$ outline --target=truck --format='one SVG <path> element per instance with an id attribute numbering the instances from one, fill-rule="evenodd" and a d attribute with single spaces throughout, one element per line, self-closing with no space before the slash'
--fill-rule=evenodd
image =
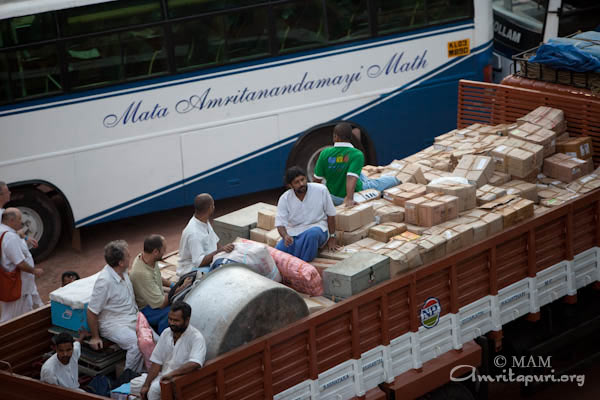
<path id="1" fill-rule="evenodd" d="M 161 385 L 163 399 L 249 399 L 264 398 L 287 399 L 412 399 L 427 395 L 431 398 L 472 399 L 475 393 L 485 397 L 486 383 L 466 386 L 451 379 L 477 370 L 480 375 L 493 373 L 492 356 L 508 349 L 514 354 L 540 356 L 556 349 L 564 349 L 597 334 L 600 326 L 599 296 L 600 264 L 600 191 L 595 190 L 433 262 L 403 273 L 334 305 L 210 360 L 203 368 Z M 599 160 L 600 99 L 487 83 L 462 80 L 458 85 L 458 128 L 477 123 L 492 125 L 511 122 L 541 105 L 563 109 L 571 134 L 593 136 L 596 164 Z M 49 305 L 0 325 L 0 398 L 20 399 L 93 399 L 99 397 L 45 384 L 35 379 L 42 353 L 49 348 L 51 319 Z M 562 323 L 557 320 L 562 308 L 571 316 Z M 568 365 L 558 372 L 570 370 Z"/>

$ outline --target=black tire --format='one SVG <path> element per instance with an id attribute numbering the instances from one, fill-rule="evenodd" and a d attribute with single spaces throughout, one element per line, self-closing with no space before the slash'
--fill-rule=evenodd
<path id="1" fill-rule="evenodd" d="M 318 155 L 322 149 L 333 145 L 332 132 L 333 126 L 323 127 L 311 132 L 299 140 L 291 152 L 287 164 L 287 168 L 294 166 L 300 166 L 307 174 L 308 180 L 312 182 L 314 167 Z M 365 165 L 369 164 L 374 161 L 371 152 L 365 151 L 365 145 L 353 137 L 352 143 L 356 148 L 362 151 L 365 156 Z"/>
<path id="2" fill-rule="evenodd" d="M 28 235 L 31 235 L 38 240 L 38 247 L 30 250 L 36 262 L 41 261 L 49 256 L 56 246 L 60 237 L 62 228 L 60 214 L 57 208 L 50 198 L 40 191 L 34 189 L 22 190 L 15 189 L 12 194 L 11 200 L 5 207 L 18 207 L 24 215 L 24 227 Z M 41 221 L 41 226 L 39 229 L 31 224 L 26 225 L 28 216 L 32 216 L 31 221 Z"/>

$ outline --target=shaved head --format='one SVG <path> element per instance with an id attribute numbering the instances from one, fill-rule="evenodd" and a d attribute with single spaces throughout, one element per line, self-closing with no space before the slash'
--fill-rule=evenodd
<path id="1" fill-rule="evenodd" d="M 194 202 L 195 214 L 202 215 L 207 214 L 210 210 L 214 203 L 214 201 L 211 195 L 206 193 L 201 193 L 203 194 L 198 194 L 195 198 Z"/>
<path id="2" fill-rule="evenodd" d="M 5 209 L 2 215 L 2 223 L 18 231 L 22 228 L 22 216 L 21 212 L 18 208 L 10 207 Z"/>

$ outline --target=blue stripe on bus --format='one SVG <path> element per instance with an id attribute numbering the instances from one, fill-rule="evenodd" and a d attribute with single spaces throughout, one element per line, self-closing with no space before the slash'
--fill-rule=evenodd
<path id="1" fill-rule="evenodd" d="M 186 79 L 186 75 L 176 75 L 135 83 L 108 87 L 91 91 L 84 94 L 71 94 L 12 105 L 0 107 L 0 117 L 9 116 L 63 106 L 98 100 L 185 84 L 224 77 L 236 74 L 249 72 L 327 57 L 415 40 L 438 35 L 437 31 L 452 28 L 453 24 L 441 27 L 429 28 L 417 32 L 429 33 L 409 38 L 403 38 L 408 35 L 420 35 L 414 31 L 400 35 L 398 40 L 390 41 L 390 37 L 369 39 L 358 44 L 354 43 L 337 47 L 332 51 L 331 47 L 304 53 L 298 53 L 287 56 L 281 56 L 274 59 L 261 60 L 230 66 L 225 66 L 202 71 L 202 76 L 195 79 L 187 79 L 199 74 L 193 74 Z M 456 24 L 456 29 L 447 30 L 444 34 L 472 29 L 474 25 L 471 20 L 465 23 Z M 117 93 L 113 92 L 129 89 L 127 88 L 138 88 L 138 89 Z M 243 71 L 238 70 L 253 65 L 260 65 Z M 220 71 L 227 71 L 217 75 L 205 76 Z M 162 85 L 149 87 L 149 86 L 165 82 L 169 82 Z M 44 106 L 32 107 L 39 104 L 47 104 Z M 315 56 L 304 58 L 309 54 L 313 54 Z M 16 110 L 3 113 L 2 110 Z M 339 51 L 334 50 L 338 48 L 347 50 Z M 97 96 L 104 93 L 111 93 L 103 96 Z M 364 45 L 369 43 L 375 43 L 369 46 Z M 70 101 L 70 99 L 80 99 Z M 287 61 L 276 62 L 279 60 Z"/>
<path id="2" fill-rule="evenodd" d="M 174 192 L 185 191 L 192 185 L 196 185 L 209 179 L 219 179 L 218 175 L 212 175 L 200 180 L 197 179 L 202 176 L 223 168 L 229 169 L 228 165 L 238 162 L 262 152 L 267 152 L 281 145 L 286 142 L 300 137 L 304 132 L 298 133 L 247 154 L 186 178 L 120 204 L 76 221 L 76 226 L 81 227 L 90 224 L 89 221 L 100 218 L 105 214 L 117 211 L 115 214 L 107 216 L 104 218 L 91 222 L 92 224 L 109 221 L 115 219 L 163 209 L 176 207 L 185 204 L 180 204 L 174 199 L 171 207 L 154 208 L 140 204 L 135 207 L 149 208 L 146 210 L 139 210 L 135 212 L 128 211 L 128 207 L 134 203 L 143 201 L 148 198 L 157 195 L 158 197 L 169 196 L 173 196 Z M 469 56 L 456 58 L 419 77 L 397 89 L 391 92 L 380 95 L 377 99 L 370 102 L 340 116 L 331 120 L 332 121 L 344 119 L 349 115 L 359 113 L 370 105 L 376 102 L 381 101 L 385 102 L 394 97 L 391 94 L 397 93 L 417 81 L 424 79 L 443 68 L 450 66 L 454 68 L 473 57 L 473 53 Z M 277 154 L 266 154 L 263 156 L 248 160 L 235 166 L 234 168 L 246 172 L 249 168 L 243 164 L 255 162 L 261 159 L 260 163 L 264 163 L 265 158 L 273 158 L 272 162 L 276 162 Z M 471 50 L 474 53 L 487 47 L 491 47 L 492 41 Z M 257 187 L 254 191 L 270 189 L 279 186 L 267 186 L 263 187 Z M 160 195 L 161 192 L 164 192 L 181 185 L 183 187 Z M 160 201 L 155 199 L 148 199 L 147 202 L 151 202 Z M 277 160 L 281 163 L 285 164 L 285 160 Z M 293 143 L 284 146 L 291 148 Z M 247 178 L 255 181 L 251 175 Z M 224 198 L 229 196 L 225 195 L 217 198 Z M 222 189 L 225 185 L 216 188 Z M 210 191 L 203 188 L 202 191 Z"/>

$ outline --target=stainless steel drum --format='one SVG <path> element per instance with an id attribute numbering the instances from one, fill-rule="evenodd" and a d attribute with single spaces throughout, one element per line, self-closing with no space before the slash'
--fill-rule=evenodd
<path id="1" fill-rule="evenodd" d="M 207 344 L 207 360 L 215 357 L 309 315 L 308 307 L 300 295 L 288 287 L 268 279 L 242 266 L 234 264 L 223 266 L 212 272 L 202 280 L 186 295 L 185 300 L 192 307 L 191 324 L 202 332 Z"/>

